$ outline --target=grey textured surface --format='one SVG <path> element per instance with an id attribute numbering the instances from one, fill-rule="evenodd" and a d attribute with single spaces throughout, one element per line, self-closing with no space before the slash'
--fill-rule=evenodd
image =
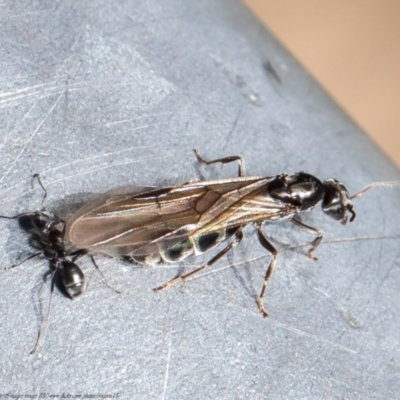
<path id="1" fill-rule="evenodd" d="M 266 175 L 303 170 L 323 178 L 331 176 L 342 180 L 353 193 L 372 181 L 400 179 L 400 173 L 238 1 L 200 1 L 160 0 L 111 2 L 101 1 L 46 1 L 27 3 L 4 1 L 0 6 L 0 63 L 1 162 L 0 167 L 0 214 L 11 215 L 40 208 L 41 190 L 30 186 L 30 176 L 39 171 L 50 194 L 45 207 L 66 216 L 94 194 L 122 185 L 155 185 L 178 184 L 192 179 L 235 175 L 236 167 L 198 168 L 191 149 L 198 147 L 206 158 L 240 154 L 246 158 L 248 175 Z M 97 256 L 97 261 L 110 284 L 123 292 L 119 296 L 105 286 L 87 258 L 79 262 L 89 276 L 89 290 L 75 303 L 56 293 L 46 334 L 37 355 L 29 356 L 49 299 L 49 284 L 41 283 L 48 263 L 34 259 L 10 271 L 1 270 L 0 394 L 57 396 L 63 394 L 102 397 L 115 394 L 121 399 L 244 399 L 397 398 L 400 390 L 400 347 L 399 190 L 377 189 L 354 201 L 358 219 L 345 227 L 323 215 L 318 208 L 302 220 L 325 231 L 325 242 L 318 250 L 318 264 L 304 256 L 304 246 L 282 253 L 265 301 L 271 317 L 263 320 L 255 304 L 269 257 L 260 246 L 251 227 L 241 245 L 206 276 L 155 295 L 151 289 L 173 277 L 179 270 L 199 265 L 204 259 L 191 259 L 181 266 L 151 268 L 132 267 L 118 260 Z M 0 264 L 7 267 L 30 252 L 27 241 L 15 221 L 1 220 Z M 306 243 L 311 237 L 284 222 L 264 227 L 278 247 Z M 268 61 L 278 76 L 262 67 Z"/>

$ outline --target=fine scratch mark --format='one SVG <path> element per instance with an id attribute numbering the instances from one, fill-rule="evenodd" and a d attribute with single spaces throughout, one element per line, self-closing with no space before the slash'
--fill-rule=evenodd
<path id="1" fill-rule="evenodd" d="M 307 356 L 297 362 L 292 366 L 290 374 L 285 376 L 285 378 L 282 382 L 282 387 L 287 387 L 286 395 L 286 399 L 291 393 L 293 396 L 293 388 L 300 382 L 307 379 L 307 376 L 312 373 L 321 355 L 326 356 L 326 353 L 322 353 L 327 345 L 328 344 L 324 343 L 312 351 L 311 350 Z M 305 372 L 301 372 L 302 367 L 306 368 Z M 292 378 L 297 377 L 294 379 Z"/>
<path id="2" fill-rule="evenodd" d="M 10 173 L 14 166 L 22 156 L 24 153 L 28 145 L 36 135 L 45 122 L 54 110 L 56 106 L 57 106 L 63 95 L 63 92 L 57 99 L 47 114 L 42 120 L 32 134 L 29 136 L 21 150 L 8 169 L 0 179 L 0 182 L 2 182 L 6 176 Z"/>
<path id="3" fill-rule="evenodd" d="M 332 302 L 337 305 L 338 308 L 341 315 L 348 324 L 351 327 L 355 329 L 360 328 L 362 324 L 361 323 L 355 316 L 338 301 L 332 298 L 330 295 L 319 288 L 318 287 L 314 287 L 314 289 L 322 294 Z"/>
<path id="4" fill-rule="evenodd" d="M 277 327 L 281 328 L 294 333 L 300 336 L 302 336 L 324 344 L 343 351 L 356 356 L 361 359 L 366 359 L 357 351 L 332 341 L 307 332 L 289 325 L 282 323 L 275 319 L 270 321 Z M 251 310 L 236 306 L 237 305 L 230 305 L 232 308 L 239 309 L 247 314 L 256 317 L 254 318 L 259 318 L 260 314 L 259 311 Z M 346 331 L 343 331 L 341 335 L 340 334 L 338 338 L 340 339 Z"/>
<path id="5" fill-rule="evenodd" d="M 19 91 L 15 91 L 12 96 L 10 94 L 8 97 L 4 96 L 0 97 L 0 104 L 1 108 L 4 108 L 15 103 L 17 103 L 22 100 L 28 99 L 29 97 L 33 97 L 42 94 L 41 99 L 52 95 L 57 94 L 61 91 L 64 92 L 64 89 L 60 86 L 54 86 L 47 88 L 44 87 L 44 91 L 37 90 L 37 91 L 26 92 L 23 90 Z"/>
<path id="6" fill-rule="evenodd" d="M 1 92 L 0 95 L 0 100 L 5 99 L 9 99 L 9 98 L 13 99 L 16 95 L 24 95 L 21 97 L 27 96 L 31 94 L 37 94 L 41 93 L 40 89 L 44 88 L 50 90 L 56 89 L 60 86 L 56 85 L 57 81 L 53 79 L 53 81 L 26 87 L 16 89 L 12 91 L 6 92 Z M 28 93 L 27 95 L 25 94 Z"/>
<path id="7" fill-rule="evenodd" d="M 66 181 L 74 178 L 79 177 L 96 172 L 116 167 L 116 166 L 127 165 L 137 163 L 145 160 L 152 159 L 150 160 L 159 159 L 164 159 L 173 156 L 171 155 L 155 157 L 154 156 L 141 159 L 128 160 L 126 161 L 98 167 L 89 168 L 81 172 L 62 177 L 62 178 L 55 179 L 51 181 L 46 182 L 46 186 L 48 187 L 56 183 Z M 3 204 L 15 199 L 19 198 L 23 194 L 31 192 L 36 189 L 30 189 L 11 197 L 3 198 L 2 201 Z"/>
<path id="8" fill-rule="evenodd" d="M 239 110 L 231 128 L 230 131 L 227 136 L 225 147 L 225 150 L 230 141 L 232 135 L 235 129 L 236 129 L 237 123 L 241 115 L 243 107 L 243 105 L 242 105 Z"/>
<path id="9" fill-rule="evenodd" d="M 43 175 L 60 170 L 67 167 L 70 171 L 72 166 L 81 163 L 88 163 L 89 161 L 93 161 L 99 158 L 105 158 L 109 157 L 118 158 L 115 156 L 134 150 L 143 149 L 148 148 L 153 146 L 132 146 L 122 150 L 107 152 L 84 158 L 75 160 L 62 164 L 57 164 L 57 166 L 51 168 L 46 170 L 42 170 L 39 174 Z M 23 185 L 26 185 L 26 179 L 13 185 L 8 185 L 6 189 L 3 192 L 4 194 Z M 25 191 L 19 194 L 21 195 L 32 191 L 30 189 L 29 191 Z M 65 151 L 61 147 L 60 151 Z"/>
<path id="10" fill-rule="evenodd" d="M 165 159 L 173 156 L 167 155 L 163 156 L 155 157 L 154 156 L 142 159 L 138 159 L 123 161 L 124 162 L 115 163 L 108 165 L 98 167 L 90 168 L 79 173 L 63 177 L 49 182 L 48 185 L 50 185 L 59 182 L 65 181 L 72 178 L 86 175 L 95 172 L 112 168 L 117 167 L 115 166 L 127 165 L 141 162 L 141 161 L 150 159 L 152 160 L 161 159 Z"/>
<path id="11" fill-rule="evenodd" d="M 0 178 L 0 182 L 2 182 L 6 176 L 10 173 L 14 166 L 22 156 L 25 152 L 28 145 L 36 135 L 49 117 L 62 99 L 64 95 L 65 91 L 63 91 L 58 97 L 51 108 L 30 136 L 29 136 L 21 150 L 2 177 Z M 72 81 L 79 70 L 81 66 L 81 62 L 80 62 L 73 75 L 71 80 L 69 80 L 66 89 L 68 91 Z"/>
<path id="12" fill-rule="evenodd" d="M 236 263 L 232 263 L 209 271 L 204 273 L 198 274 L 185 280 L 187 282 L 193 280 L 198 279 L 220 272 L 224 270 L 243 265 L 264 259 L 271 256 L 269 256 L 268 254 L 240 261 Z M 328 244 L 346 242 L 362 241 L 371 240 L 399 240 L 400 237 L 397 235 L 387 235 L 383 236 L 366 236 L 345 238 L 328 240 L 321 242 L 319 246 L 323 246 Z M 298 244 L 290 246 L 284 247 L 278 251 L 280 253 L 296 249 L 309 246 L 309 242 L 305 244 Z"/>
<path id="13" fill-rule="evenodd" d="M 355 350 L 331 341 L 327 339 L 322 338 L 302 330 L 282 323 L 275 320 L 275 321 L 272 322 L 278 327 L 282 328 L 286 330 L 294 333 L 300 336 L 303 336 L 328 345 L 334 348 L 337 348 L 346 352 L 350 354 L 355 355 L 360 358 L 363 359 L 366 357 L 361 356 L 360 353 Z"/>
<path id="14" fill-rule="evenodd" d="M 399 267 L 400 266 L 398 262 L 393 262 L 395 263 L 391 263 L 391 264 L 387 270 L 384 276 L 377 287 L 379 291 L 383 285 L 388 278 L 390 274 L 395 267 Z M 396 258 L 397 260 L 398 258 L 398 254 Z"/>
<path id="15" fill-rule="evenodd" d="M 160 123 L 156 124 L 152 124 L 136 126 L 136 127 L 130 129 L 130 133 L 140 130 L 150 128 L 156 127 L 160 127 L 164 125 L 166 123 Z"/>
<path id="16" fill-rule="evenodd" d="M 109 151 L 92 156 L 75 160 L 62 164 L 57 164 L 57 166 L 51 168 L 46 170 L 42 170 L 40 174 L 46 174 L 60 170 L 64 168 L 69 168 L 76 164 L 83 163 L 87 164 L 91 161 L 98 159 L 98 158 L 103 159 L 110 157 L 111 158 L 117 158 L 118 155 L 129 152 L 133 150 L 140 150 L 148 148 L 153 146 L 146 145 L 148 146 L 133 146 L 119 150 L 113 151 Z"/>
<path id="17" fill-rule="evenodd" d="M 109 123 L 104 124 L 104 127 L 109 128 L 114 126 L 117 125 L 125 123 L 130 123 L 134 121 L 141 120 L 145 118 L 153 118 L 157 116 L 163 116 L 167 115 L 171 116 L 174 114 L 169 112 L 167 113 L 161 113 L 155 114 L 143 115 L 139 117 L 132 118 L 119 120 L 115 121 L 107 122 Z"/>
<path id="18" fill-rule="evenodd" d="M 5 144 L 9 139 L 9 137 L 13 135 L 14 132 L 18 130 L 27 117 L 29 116 L 32 111 L 39 103 L 39 101 L 37 102 L 31 106 L 31 107 L 24 115 L 16 126 L 8 133 L 6 135 L 3 141 Z"/>
<path id="19" fill-rule="evenodd" d="M 166 365 L 165 378 L 163 388 L 163 392 L 160 399 L 164 400 L 166 395 L 167 388 L 169 377 L 169 373 L 171 357 L 172 339 L 172 327 L 171 323 L 170 323 L 168 335 L 168 346 L 167 361 Z"/>

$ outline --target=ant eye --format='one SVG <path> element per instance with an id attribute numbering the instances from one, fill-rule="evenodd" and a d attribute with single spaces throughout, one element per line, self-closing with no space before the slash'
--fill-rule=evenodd
<path id="1" fill-rule="evenodd" d="M 36 228 L 35 219 L 36 218 L 32 215 L 23 215 L 18 218 L 18 222 L 20 226 L 24 231 L 28 232 Z"/>

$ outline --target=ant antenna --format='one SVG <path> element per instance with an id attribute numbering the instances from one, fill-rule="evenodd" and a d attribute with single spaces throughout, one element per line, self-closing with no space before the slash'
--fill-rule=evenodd
<path id="1" fill-rule="evenodd" d="M 31 350 L 30 354 L 33 355 L 37 350 L 39 346 L 43 333 L 45 327 L 48 323 L 52 305 L 52 302 L 55 285 L 56 280 L 56 276 L 59 270 L 58 267 L 54 272 L 52 276 L 51 286 L 51 290 L 48 308 L 46 316 L 42 322 L 34 348 Z"/>
<path id="2" fill-rule="evenodd" d="M 30 255 L 22 261 L 16 264 L 14 264 L 8 267 L 4 267 L 5 270 L 8 270 L 17 267 L 21 265 L 27 261 L 33 258 L 40 256 L 42 253 L 43 252 L 38 252 Z"/>
<path id="3" fill-rule="evenodd" d="M 33 187 L 33 180 L 36 178 L 44 193 L 43 198 L 41 204 L 41 208 L 44 209 L 43 205 L 47 196 L 47 191 L 44 186 L 41 180 L 40 175 L 41 174 L 37 173 L 33 175 L 32 182 L 32 189 Z"/>
<path id="4" fill-rule="evenodd" d="M 350 197 L 351 200 L 362 196 L 363 194 L 369 190 L 374 187 L 391 187 L 400 186 L 400 181 L 389 181 L 385 182 L 375 182 L 370 184 L 365 187 L 360 191 Z"/>
<path id="5" fill-rule="evenodd" d="M 33 175 L 32 180 L 32 184 L 31 182 L 32 189 L 34 188 L 33 183 L 34 179 L 38 179 L 37 180 L 44 193 L 41 203 L 41 208 L 43 212 L 45 209 L 43 206 L 44 203 L 47 197 L 47 191 L 42 182 L 39 173 L 37 173 Z M 14 216 L 6 216 L 0 215 L 0 218 L 5 219 L 17 219 L 25 215 L 28 215 L 32 213 L 22 213 Z"/>

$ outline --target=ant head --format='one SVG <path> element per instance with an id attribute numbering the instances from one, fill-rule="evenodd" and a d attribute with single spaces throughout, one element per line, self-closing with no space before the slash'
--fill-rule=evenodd
<path id="1" fill-rule="evenodd" d="M 337 180 L 332 178 L 328 178 L 323 182 L 323 186 L 325 190 L 325 194 L 322 203 L 322 211 L 331 217 L 336 220 L 340 220 L 342 224 L 346 224 L 348 219 L 348 213 L 351 213 L 350 222 L 351 222 L 355 219 L 356 215 L 355 211 L 353 209 L 353 205 L 351 201 L 351 197 L 348 191 L 344 185 Z"/>
<path id="2" fill-rule="evenodd" d="M 24 231 L 29 232 L 34 231 L 32 230 L 42 229 L 38 227 L 38 226 L 35 213 L 27 213 L 18 217 L 18 222 L 20 226 Z"/>
<path id="3" fill-rule="evenodd" d="M 16 218 L 18 218 L 18 222 L 21 228 L 27 232 L 32 232 L 37 231 L 44 232 L 48 231 L 51 227 L 60 223 L 63 222 L 59 217 L 54 214 L 50 212 L 44 211 L 37 211 L 39 212 L 27 213 L 22 214 Z"/>

